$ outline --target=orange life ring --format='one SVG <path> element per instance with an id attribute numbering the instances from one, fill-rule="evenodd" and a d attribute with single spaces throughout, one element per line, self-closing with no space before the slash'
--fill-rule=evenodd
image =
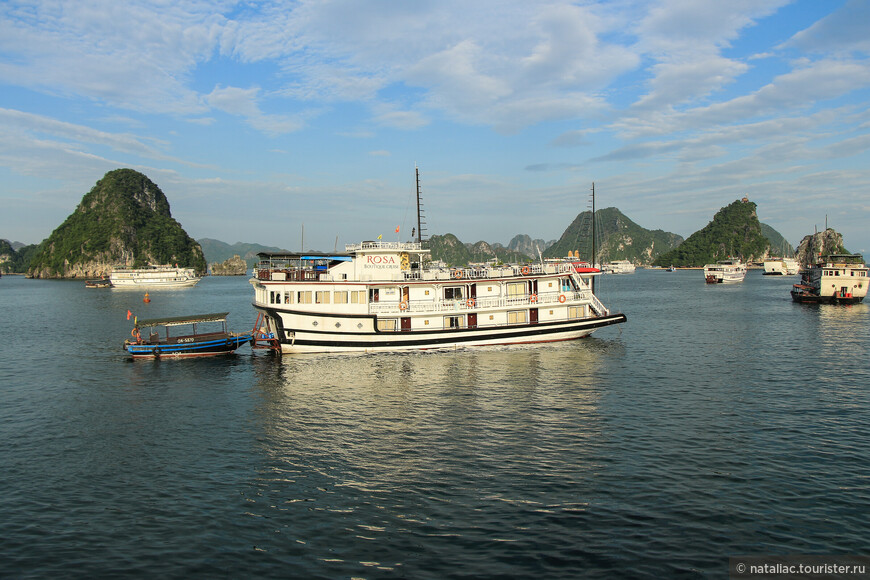
<path id="1" fill-rule="evenodd" d="M 523 275 L 526 275 L 530 274 L 530 269 L 528 266 L 524 266 L 521 271 Z"/>
<path id="2" fill-rule="evenodd" d="M 454 276 L 457 280 L 458 279 L 462 278 L 463 275 L 462 270 L 457 270 L 456 272 L 455 270 Z"/>
<path id="3" fill-rule="evenodd" d="M 530 302 L 535 303 L 537 302 L 537 294 L 534 294 L 534 293 L 530 295 Z"/>
<path id="4" fill-rule="evenodd" d="M 565 303 L 567 299 L 567 298 L 563 293 L 561 296 L 560 294 L 559 301 L 561 303 Z"/>
<path id="5" fill-rule="evenodd" d="M 469 308 L 473 308 L 475 305 L 475 300 L 473 299 L 468 299 L 466 302 L 466 306 Z"/>
<path id="6" fill-rule="evenodd" d="M 400 310 L 404 310 L 408 309 L 408 302 L 406 301 L 401 301 L 399 305 Z"/>

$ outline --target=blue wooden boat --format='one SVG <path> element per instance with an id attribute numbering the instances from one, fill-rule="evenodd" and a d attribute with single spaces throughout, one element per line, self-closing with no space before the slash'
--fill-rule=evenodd
<path id="1" fill-rule="evenodd" d="M 228 331 L 226 320 L 228 313 L 214 313 L 140 320 L 136 320 L 130 338 L 125 340 L 124 348 L 134 359 L 143 358 L 182 358 L 212 356 L 231 353 L 252 339 L 252 332 L 233 333 Z M 169 330 L 182 326 L 191 327 L 174 336 Z"/>

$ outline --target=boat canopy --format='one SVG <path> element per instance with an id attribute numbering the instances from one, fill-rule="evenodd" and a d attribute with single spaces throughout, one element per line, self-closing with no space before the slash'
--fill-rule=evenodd
<path id="1" fill-rule="evenodd" d="M 219 321 L 224 321 L 230 312 L 222 312 L 224 313 L 201 314 L 140 320 L 136 322 L 136 327 L 174 326 L 204 322 Z"/>

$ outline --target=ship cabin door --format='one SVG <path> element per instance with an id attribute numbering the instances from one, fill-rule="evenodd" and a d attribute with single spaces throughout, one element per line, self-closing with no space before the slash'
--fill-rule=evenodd
<path id="1" fill-rule="evenodd" d="M 411 318 L 409 317 L 402 317 L 401 320 L 401 331 L 404 332 L 409 332 L 411 329 Z"/>
<path id="2" fill-rule="evenodd" d="M 401 301 L 407 303 L 405 304 L 409 304 L 409 287 L 407 286 L 403 286 L 405 287 L 401 287 Z"/>
<path id="3" fill-rule="evenodd" d="M 469 313 L 467 316 L 467 324 L 469 328 L 476 328 L 477 326 L 477 313 Z"/>
<path id="4" fill-rule="evenodd" d="M 533 280 L 529 280 L 529 295 L 537 295 L 538 293 L 538 283 L 537 279 Z"/>
<path id="5" fill-rule="evenodd" d="M 376 288 L 370 288 L 369 291 L 369 302 L 378 302 L 379 300 L 379 290 Z"/>
<path id="6" fill-rule="evenodd" d="M 538 322 L 538 308 L 531 308 L 529 311 L 529 320 L 530 324 L 537 324 Z"/>
<path id="7" fill-rule="evenodd" d="M 476 295 L 476 284 L 470 284 L 469 287 L 469 297 L 474 300 L 476 301 L 477 296 Z"/>

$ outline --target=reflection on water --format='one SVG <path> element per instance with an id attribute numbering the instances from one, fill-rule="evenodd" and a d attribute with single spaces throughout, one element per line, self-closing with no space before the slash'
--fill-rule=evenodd
<path id="1" fill-rule="evenodd" d="M 254 362 L 260 401 L 256 409 L 263 463 L 250 489 L 250 517 L 275 517 L 277 512 L 290 512 L 289 521 L 312 516 L 349 522 L 344 541 L 319 536 L 317 525 L 300 530 L 299 543 L 333 551 L 332 564 L 341 569 L 341 564 L 372 562 L 387 570 L 407 566 L 403 549 L 381 547 L 383 562 L 371 550 L 359 551 L 358 540 L 407 544 L 415 558 L 436 558 L 436 553 L 420 554 L 422 543 L 436 541 L 437 549 L 462 551 L 468 542 L 517 542 L 525 533 L 516 512 L 565 513 L 584 509 L 576 490 L 588 471 L 601 466 L 596 456 L 602 427 L 599 412 L 602 341 L 588 340 L 545 348 L 491 348 L 464 351 L 382 355 L 258 357 Z M 454 514 L 481 511 L 481 524 L 497 527 L 476 532 Z M 336 526 L 323 526 L 334 534 Z"/>

